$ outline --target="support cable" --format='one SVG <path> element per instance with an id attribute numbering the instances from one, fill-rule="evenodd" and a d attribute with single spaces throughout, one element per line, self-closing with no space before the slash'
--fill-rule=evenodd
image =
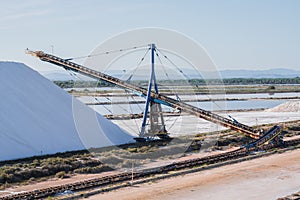
<path id="1" fill-rule="evenodd" d="M 80 81 L 85 81 L 79 77 L 75 72 L 68 70 L 66 70 L 70 72 L 70 75 L 77 79 L 82 80 Z M 103 105 L 102 105 L 105 110 L 112 115 L 113 115 L 113 113 L 107 106 Z M 130 114 L 130 112 L 128 111 L 120 105 L 118 105 L 119 107 L 125 111 L 125 112 Z M 94 100 L 96 100 L 96 102 L 101 103 L 101 101 L 96 97 L 94 97 Z M 134 132 L 135 130 L 130 127 L 127 126 L 130 130 Z M 111 102 L 113 101 L 110 98 L 106 97 L 106 99 L 110 101 Z M 96 86 L 99 82 L 99 79 L 96 83 Z M 96 87 L 94 87 L 94 88 L 96 92 Z M 124 121 L 123 124 L 125 124 Z"/>
<path id="2" fill-rule="evenodd" d="M 163 57 L 171 63 L 187 80 L 191 80 L 190 79 L 178 66 L 170 59 L 159 49 L 157 49 L 163 56 Z M 210 97 L 206 94 L 205 94 L 210 100 L 211 98 L 212 103 L 216 105 L 221 111 L 223 109 Z M 229 116 L 227 111 L 224 112 Z M 198 87 L 197 83 L 195 86 L 198 88 Z"/>
<path id="3" fill-rule="evenodd" d="M 115 53 L 127 51 L 141 48 L 149 46 L 150 45 L 140 45 L 142 46 L 137 46 L 126 48 L 114 50 L 102 52 L 94 54 L 82 56 L 74 57 L 66 59 L 64 60 L 68 61 L 73 60 L 86 58 L 98 56 L 105 55 L 113 53 Z"/>
<path id="4" fill-rule="evenodd" d="M 142 63 L 149 52 L 151 48 L 150 49 L 149 45 L 143 45 L 139 46 L 136 46 L 128 48 L 120 49 L 117 50 L 107 51 L 99 53 L 86 56 L 75 57 L 67 59 L 64 60 L 68 61 L 71 60 L 80 59 L 97 56 L 110 54 L 113 53 L 123 52 L 131 50 L 139 49 L 144 47 L 148 47 L 147 50 L 137 65 L 134 69 L 133 72 L 126 81 L 127 82 L 129 82 L 135 74 L 138 69 Z M 79 79 L 83 81 L 81 78 L 79 78 L 75 72 L 68 70 L 67 70 L 71 76 L 72 77 L 76 78 L 74 79 Z M 133 111 L 131 105 L 130 106 L 131 112 L 130 112 L 126 109 L 120 105 L 118 105 L 122 110 L 129 114 L 133 113 Z M 104 105 L 103 106 L 109 113 L 113 115 L 113 112 L 108 108 Z M 100 103 L 99 99 L 95 97 L 93 98 L 97 101 L 96 102 Z M 107 100 L 111 102 L 113 101 L 110 98 L 106 97 Z M 138 103 L 137 105 L 141 111 L 142 109 L 141 107 Z M 134 121 L 135 123 L 137 127 L 139 127 L 135 119 Z M 132 96 L 130 97 L 135 101 L 136 101 Z M 125 90 L 126 93 L 129 93 L 129 91 Z M 127 100 L 129 100 L 128 97 L 127 95 Z M 131 130 L 133 129 L 131 128 L 130 128 Z"/>
<path id="5" fill-rule="evenodd" d="M 70 70 L 66 70 L 70 73 L 71 76 L 78 80 L 83 81 L 85 81 L 83 79 L 79 77 L 76 73 Z M 113 115 L 113 112 L 108 108 L 106 107 L 108 106 L 103 105 L 103 106 L 105 109 L 106 110 L 111 114 Z M 97 99 L 99 98 L 94 97 L 94 100 L 99 103 L 100 103 L 102 102 Z M 99 82 L 98 80 L 96 83 L 96 86 Z M 94 87 L 94 88 L 96 92 L 96 87 Z"/>
<path id="6" fill-rule="evenodd" d="M 133 71 L 133 72 L 126 81 L 127 82 L 129 82 L 135 74 L 137 70 L 140 66 L 141 64 L 144 60 L 146 56 L 150 50 L 152 48 L 148 48 L 148 49 L 142 58 L 139 62 L 136 67 Z"/>
<path id="7" fill-rule="evenodd" d="M 151 48 L 152 47 L 149 47 L 143 56 L 140 60 L 139 62 L 133 71 L 133 72 L 126 81 L 126 82 L 130 82 L 132 78 L 133 77 L 140 66 L 149 52 Z M 139 109 L 143 112 L 144 108 L 143 110 L 140 105 L 138 103 L 134 104 L 137 105 Z M 139 126 L 136 119 L 133 119 L 136 126 L 136 127 L 140 127 Z M 134 101 L 136 101 L 134 97 L 131 94 L 131 99 Z M 133 114 L 133 110 L 130 104 L 129 106 L 131 111 Z M 126 94 L 127 94 L 131 93 L 127 90 L 125 90 Z M 127 97 L 127 101 L 129 101 L 128 95 L 126 95 Z"/>
<path id="8" fill-rule="evenodd" d="M 157 51 L 155 49 L 155 53 L 162 67 L 165 74 L 169 81 L 171 81 L 171 80 L 167 72 L 161 59 Z M 172 87 L 172 91 L 175 95 L 178 101 L 181 101 L 178 95 L 174 90 Z M 177 117 L 170 126 L 169 129 L 170 129 L 174 126 L 178 119 L 178 117 Z M 166 120 L 166 122 L 171 121 L 171 116 L 170 118 Z"/>

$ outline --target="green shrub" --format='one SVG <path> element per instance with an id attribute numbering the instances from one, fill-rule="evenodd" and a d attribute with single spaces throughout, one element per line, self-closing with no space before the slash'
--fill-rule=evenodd
<path id="1" fill-rule="evenodd" d="M 111 171 L 111 168 L 107 166 L 103 165 L 98 165 L 100 166 L 90 167 L 80 168 L 73 171 L 76 173 L 82 174 L 95 173 L 99 173 L 109 171 Z"/>
<path id="2" fill-rule="evenodd" d="M 66 178 L 66 172 L 65 171 L 61 171 L 57 173 L 56 172 L 55 177 L 63 179 L 64 178 Z"/>
<path id="3" fill-rule="evenodd" d="M 275 86 L 272 85 L 267 88 L 269 90 L 275 90 L 276 89 Z"/>

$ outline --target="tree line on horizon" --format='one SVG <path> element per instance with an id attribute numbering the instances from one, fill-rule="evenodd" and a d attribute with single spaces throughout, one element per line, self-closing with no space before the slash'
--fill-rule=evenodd
<path id="1" fill-rule="evenodd" d="M 294 78 L 240 78 L 218 79 L 201 79 L 179 80 L 160 80 L 159 79 L 158 84 L 167 85 L 203 85 L 218 85 L 222 84 L 227 85 L 253 85 L 258 84 L 262 85 L 263 84 L 267 85 L 272 84 L 300 84 L 300 77 L 296 77 Z M 53 81 L 55 84 L 62 88 L 70 88 L 77 87 L 75 88 L 96 87 L 114 87 L 115 85 L 109 83 L 101 80 L 95 81 L 84 81 L 80 80 L 80 81 L 76 80 L 76 81 L 72 80 L 68 80 L 66 81 Z M 147 85 L 149 81 L 145 80 L 139 80 L 137 81 L 131 81 L 132 84 L 139 85 Z"/>

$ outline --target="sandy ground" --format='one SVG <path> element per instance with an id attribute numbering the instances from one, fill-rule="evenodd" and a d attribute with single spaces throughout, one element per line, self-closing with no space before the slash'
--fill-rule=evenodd
<path id="1" fill-rule="evenodd" d="M 32 184 L 16 186 L 14 186 L 1 190 L 0 191 L 0 197 L 5 195 L 18 193 L 21 192 L 30 191 L 36 189 L 40 189 L 48 187 L 56 186 L 64 184 L 72 183 L 74 182 L 86 180 L 94 178 L 103 177 L 101 176 L 111 175 L 117 173 L 116 171 L 111 171 L 113 172 L 104 172 L 100 174 L 81 174 L 73 176 L 72 176 L 69 178 L 63 179 L 53 178 L 46 181 L 40 182 L 32 182 Z"/>
<path id="2" fill-rule="evenodd" d="M 121 172 L 125 171 L 123 170 L 120 171 L 116 170 L 117 171 L 105 172 L 98 174 L 78 174 L 65 179 L 52 178 L 46 181 L 40 182 L 33 182 L 30 184 L 26 185 L 14 186 L 1 190 L 0 191 L 0 197 L 5 195 L 34 190 L 35 189 L 40 189 L 52 186 L 56 186 L 64 184 L 67 184 L 84 180 L 86 180 L 94 178 L 98 178 L 109 175 L 115 174 Z M 152 162 L 142 166 L 141 168 L 146 168 L 157 167 L 162 165 L 166 165 L 171 163 L 190 159 L 205 157 L 205 156 L 217 154 L 226 152 L 234 150 L 235 150 L 239 147 L 233 147 L 223 151 L 205 152 L 201 152 L 201 154 L 193 154 L 178 158 L 177 159 L 161 160 L 154 162 Z"/>
<path id="3" fill-rule="evenodd" d="M 244 162 L 186 175 L 158 181 L 154 183 L 150 183 L 139 185 L 89 197 L 90 200 L 103 200 L 120 199 L 124 200 L 145 199 L 157 200 L 160 199 L 172 200 L 199 199 L 227 200 L 238 199 L 275 199 L 300 191 L 300 149 L 296 150 Z"/>

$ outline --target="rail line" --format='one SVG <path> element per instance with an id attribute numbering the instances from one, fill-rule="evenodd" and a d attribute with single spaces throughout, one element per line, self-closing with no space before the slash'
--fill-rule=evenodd
<path id="1" fill-rule="evenodd" d="M 61 193 L 67 190 L 75 191 L 79 191 L 97 187 L 101 187 L 115 184 L 130 181 L 133 175 L 136 179 L 146 178 L 152 175 L 162 174 L 170 172 L 170 171 L 186 169 L 194 167 L 219 163 L 244 157 L 249 155 L 257 149 L 257 147 L 253 147 L 249 148 L 242 148 L 229 152 L 198 158 L 181 161 L 166 165 L 158 167 L 141 170 L 134 172 L 124 172 L 113 175 L 110 175 L 99 178 L 90 179 L 62 185 L 33 190 L 33 191 L 24 192 L 16 194 L 8 195 L 0 198 L 2 200 L 29 199 L 39 199 L 54 195 L 58 193 Z M 281 147 L 285 148 L 296 145 L 300 144 L 300 139 L 295 139 L 284 142 Z M 268 150 L 281 146 L 277 143 L 272 143 L 261 146 L 260 149 L 264 150 Z"/>

